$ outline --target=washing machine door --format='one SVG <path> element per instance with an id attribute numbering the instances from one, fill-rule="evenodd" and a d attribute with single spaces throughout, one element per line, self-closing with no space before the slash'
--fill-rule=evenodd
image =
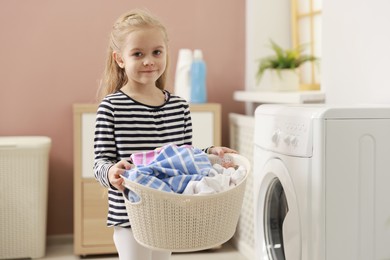
<path id="1" fill-rule="evenodd" d="M 261 173 L 262 177 L 258 201 L 258 217 L 256 221 L 260 222 L 259 238 L 262 249 L 260 260 L 301 260 L 301 228 L 298 207 L 293 185 L 287 169 L 280 159 L 271 159 L 266 164 Z"/>

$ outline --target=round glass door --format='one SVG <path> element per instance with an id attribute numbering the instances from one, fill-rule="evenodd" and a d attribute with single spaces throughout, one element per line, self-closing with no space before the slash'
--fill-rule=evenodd
<path id="1" fill-rule="evenodd" d="M 283 236 L 283 224 L 285 220 L 287 214 L 289 210 L 286 197 L 285 192 L 281 183 L 278 178 L 274 178 L 270 183 L 267 190 L 265 198 L 264 211 L 264 228 L 265 244 L 267 251 L 270 260 L 285 260 L 286 258 L 284 241 Z"/>

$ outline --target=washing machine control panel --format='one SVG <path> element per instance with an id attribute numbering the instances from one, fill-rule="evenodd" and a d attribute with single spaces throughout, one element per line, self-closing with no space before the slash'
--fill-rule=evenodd
<path id="1" fill-rule="evenodd" d="M 262 115 L 257 117 L 255 125 L 255 144 L 264 148 L 265 149 L 288 155 L 306 157 L 311 157 L 312 153 L 312 145 L 311 122 L 311 118 L 306 118 L 286 116 L 273 117 L 268 115 Z"/>

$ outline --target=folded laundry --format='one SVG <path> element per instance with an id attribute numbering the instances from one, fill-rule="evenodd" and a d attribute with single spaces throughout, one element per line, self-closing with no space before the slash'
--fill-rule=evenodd
<path id="1" fill-rule="evenodd" d="M 169 144 L 156 151 L 135 154 L 132 158 L 135 167 L 127 171 L 123 174 L 123 177 L 140 184 L 156 189 L 168 192 L 182 193 L 190 180 L 199 180 L 208 175 L 210 170 L 213 168 L 206 154 L 200 149 L 189 146 L 178 146 L 171 144 Z M 125 191 L 128 192 L 130 201 L 134 202 L 138 200 L 137 196 L 131 192 Z"/>
<path id="2" fill-rule="evenodd" d="M 156 150 L 133 154 L 131 158 L 136 167 L 123 173 L 123 177 L 134 182 L 159 190 L 169 192 L 181 193 L 189 195 L 202 194 L 206 195 L 221 192 L 235 186 L 243 180 L 247 170 L 242 166 L 225 168 L 223 165 L 229 165 L 222 159 L 220 164 L 211 165 L 208 155 L 201 150 L 188 145 L 180 146 L 170 144 Z M 139 196 L 126 188 L 125 194 L 131 202 L 135 202 L 139 201 Z"/>

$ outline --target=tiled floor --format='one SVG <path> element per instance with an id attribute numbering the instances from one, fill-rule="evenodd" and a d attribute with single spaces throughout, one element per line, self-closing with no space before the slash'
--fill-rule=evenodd
<path id="1" fill-rule="evenodd" d="M 66 239 L 53 239 L 49 240 L 46 251 L 46 256 L 41 260 L 77 260 L 81 259 L 94 260 L 118 260 L 119 258 L 115 255 L 92 256 L 80 257 L 73 255 L 73 246 L 71 237 Z M 225 243 L 221 248 L 217 249 L 201 251 L 197 252 L 185 253 L 174 253 L 171 258 L 173 260 L 214 260 L 248 260 L 238 252 L 230 243 Z"/>

